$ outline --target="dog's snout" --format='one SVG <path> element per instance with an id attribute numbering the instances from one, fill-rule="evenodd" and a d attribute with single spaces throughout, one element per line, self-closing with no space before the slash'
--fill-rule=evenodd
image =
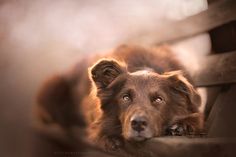
<path id="1" fill-rule="evenodd" d="M 138 132 L 144 131 L 148 124 L 147 125 L 147 121 L 145 117 L 137 116 L 135 118 L 134 116 L 131 120 L 131 125 L 132 129 Z"/>

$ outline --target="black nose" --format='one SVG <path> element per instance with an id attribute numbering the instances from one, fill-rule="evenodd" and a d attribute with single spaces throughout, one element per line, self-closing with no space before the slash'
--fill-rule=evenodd
<path id="1" fill-rule="evenodd" d="M 133 130 L 140 132 L 144 130 L 145 130 L 145 129 L 147 126 L 147 122 L 145 118 L 143 117 L 135 117 L 135 119 L 134 117 L 132 121 L 131 119 L 131 126 Z"/>

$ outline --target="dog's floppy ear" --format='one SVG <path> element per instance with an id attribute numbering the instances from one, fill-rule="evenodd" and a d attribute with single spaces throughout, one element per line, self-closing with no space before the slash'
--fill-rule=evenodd
<path id="1" fill-rule="evenodd" d="M 192 104 L 190 108 L 193 110 L 194 110 L 199 107 L 200 107 L 201 103 L 201 98 L 200 96 L 194 87 L 187 79 L 183 74 L 181 71 L 170 71 L 172 72 L 168 72 L 164 73 L 164 75 L 170 82 L 171 83 L 171 87 L 174 91 L 186 96 L 188 99 L 189 103 L 191 103 Z"/>
<path id="2" fill-rule="evenodd" d="M 90 75 L 90 76 L 94 82 L 97 87 L 98 88 L 100 89 L 105 88 L 118 76 L 123 73 L 126 72 L 126 67 L 124 64 L 117 61 L 113 59 L 101 59 L 96 63 L 89 69 Z"/>

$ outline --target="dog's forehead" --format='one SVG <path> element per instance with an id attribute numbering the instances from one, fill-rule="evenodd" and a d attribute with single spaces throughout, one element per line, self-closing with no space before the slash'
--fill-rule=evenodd
<path id="1" fill-rule="evenodd" d="M 130 73 L 130 77 L 129 77 L 127 82 L 130 84 L 136 85 L 140 86 L 140 85 L 144 86 L 153 85 L 158 85 L 158 82 L 160 82 L 160 79 L 159 74 L 156 73 L 152 71 L 148 70 L 138 70 L 140 71 L 136 71 L 132 73 Z"/>
<path id="2" fill-rule="evenodd" d="M 144 69 L 146 70 L 140 70 L 130 73 L 131 76 L 136 76 L 147 77 L 154 76 L 155 74 L 155 76 L 158 74 L 149 69 Z"/>

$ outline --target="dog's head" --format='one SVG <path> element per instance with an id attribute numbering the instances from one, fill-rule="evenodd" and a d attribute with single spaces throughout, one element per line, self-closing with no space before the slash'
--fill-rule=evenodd
<path id="1" fill-rule="evenodd" d="M 150 69 L 142 70 L 130 73 L 124 64 L 117 61 L 116 60 L 102 59 L 92 66 L 89 71 L 90 73 L 90 77 L 94 84 L 96 89 L 96 95 L 100 101 L 101 107 L 104 115 L 108 118 L 115 119 L 121 126 L 121 135 L 127 140 L 142 141 L 157 136 L 161 136 L 168 125 L 178 116 L 188 115 L 188 114 L 197 112 L 197 109 L 200 104 L 200 97 L 194 88 L 180 71 L 175 71 L 167 72 L 163 74 L 159 74 Z M 115 125 L 107 127 L 116 127 Z"/>

